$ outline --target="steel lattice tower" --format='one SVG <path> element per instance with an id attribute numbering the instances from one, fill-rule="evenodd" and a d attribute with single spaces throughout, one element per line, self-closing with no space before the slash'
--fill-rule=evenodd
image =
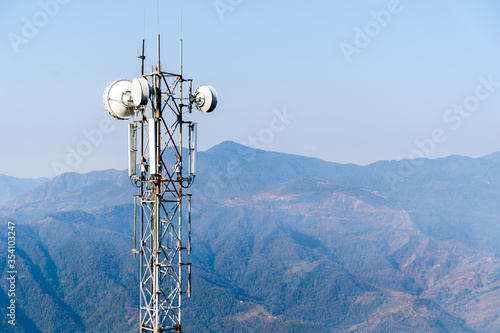
<path id="1" fill-rule="evenodd" d="M 181 318 L 182 298 L 184 294 L 191 295 L 191 263 L 183 262 L 183 252 L 191 252 L 191 194 L 183 193 L 183 189 L 190 187 L 195 177 L 196 123 L 183 120 L 183 114 L 187 112 L 191 113 L 193 105 L 201 112 L 210 112 L 215 109 L 217 102 L 217 94 L 214 88 L 209 86 L 202 86 L 192 95 L 192 80 L 182 78 L 182 38 L 180 42 L 180 73 L 176 74 L 163 71 L 160 61 L 160 35 L 158 35 L 157 47 L 158 57 L 156 68 L 150 73 L 144 74 L 144 39 L 142 46 L 142 55 L 138 57 L 142 62 L 142 77 L 132 81 L 126 80 L 115 80 L 105 90 L 103 101 L 107 111 L 114 117 L 122 120 L 133 119 L 129 126 L 129 175 L 133 183 L 139 190 L 139 194 L 134 195 L 134 257 L 139 254 L 140 260 L 140 332 L 181 332 Z M 183 97 L 183 83 L 188 83 L 189 91 L 187 98 Z M 183 148 L 183 139 L 187 139 L 187 145 Z M 183 235 L 183 226 L 187 227 L 187 233 Z M 183 169 L 186 161 L 188 165 L 187 170 Z M 137 236 L 140 242 L 137 248 Z"/>
<path id="2" fill-rule="evenodd" d="M 183 188 L 190 185 L 193 175 L 187 178 L 183 176 L 183 128 L 187 127 L 190 135 L 195 124 L 183 121 L 182 87 L 183 79 L 182 74 L 173 74 L 162 71 L 159 54 L 159 35 L 158 38 L 158 63 L 154 72 L 142 76 L 152 84 L 151 108 L 143 107 L 139 114 L 140 119 L 131 124 L 131 137 L 135 137 L 137 156 L 140 157 L 140 177 L 134 178 L 140 187 L 140 195 L 135 196 L 135 207 L 140 206 L 139 216 L 140 244 L 138 253 L 140 257 L 140 332 L 181 332 L 181 317 L 182 295 L 190 292 L 190 282 L 186 292 L 182 290 L 183 266 L 189 266 L 189 280 L 191 265 L 182 261 L 182 254 L 184 250 L 190 251 L 190 244 L 183 246 L 182 226 L 183 202 L 188 201 L 188 221 L 190 230 L 190 213 L 191 195 L 183 193 Z"/>

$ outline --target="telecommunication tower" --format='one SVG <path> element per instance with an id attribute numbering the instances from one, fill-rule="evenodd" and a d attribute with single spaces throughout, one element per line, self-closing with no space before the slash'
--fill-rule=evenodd
<path id="1" fill-rule="evenodd" d="M 210 86 L 200 86 L 193 94 L 192 89 L 192 80 L 183 78 L 182 57 L 182 36 L 180 40 L 180 67 L 178 75 L 163 70 L 160 60 L 160 33 L 157 37 L 157 61 L 151 73 L 144 72 L 145 57 L 144 52 L 145 40 L 142 41 L 142 53 L 138 56 L 142 64 L 141 77 L 131 80 L 117 80 L 108 85 L 104 93 L 103 101 L 106 109 L 111 116 L 121 120 L 132 120 L 128 125 L 128 153 L 129 175 L 133 183 L 138 189 L 138 194 L 134 195 L 134 246 L 132 253 L 140 257 L 140 332 L 181 332 L 181 311 L 183 295 L 191 296 L 191 263 L 183 262 L 183 253 L 191 251 L 191 195 L 183 191 L 192 185 L 195 177 L 197 130 L 196 122 L 183 120 L 184 114 L 192 112 L 193 107 L 204 113 L 212 112 L 216 107 L 218 98 L 215 89 Z M 187 91 L 183 88 L 185 84 L 189 85 Z M 135 243 L 139 237 L 139 246 Z"/>

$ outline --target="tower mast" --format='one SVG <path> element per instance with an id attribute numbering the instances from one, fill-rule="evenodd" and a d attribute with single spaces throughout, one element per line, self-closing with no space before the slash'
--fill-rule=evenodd
<path id="1" fill-rule="evenodd" d="M 192 80 L 182 78 L 182 36 L 180 43 L 180 74 L 170 73 L 163 70 L 160 58 L 160 33 L 157 34 L 157 64 L 151 73 L 144 73 L 144 63 L 146 58 L 144 54 L 145 38 L 143 38 L 141 60 L 141 77 L 133 80 L 116 80 L 106 87 L 103 99 L 104 105 L 110 115 L 121 120 L 133 120 L 129 125 L 129 175 L 133 183 L 140 191 L 134 197 L 134 257 L 139 254 L 140 262 L 139 278 L 140 300 L 140 332 L 181 332 L 182 296 L 191 296 L 191 263 L 183 261 L 182 253 L 186 250 L 191 253 L 191 194 L 187 194 L 182 191 L 193 184 L 195 176 L 196 130 L 196 123 L 183 120 L 184 108 L 191 112 L 193 105 L 201 112 L 211 112 L 216 108 L 218 98 L 215 89 L 210 86 L 201 86 L 192 95 Z M 184 169 L 183 150 L 183 135 L 187 137 L 188 168 Z M 189 96 L 184 98 L 182 89 L 184 80 L 189 83 Z M 183 234 L 183 226 L 186 222 L 188 226 L 187 236 Z M 187 275 L 187 283 L 182 281 Z M 137 250 L 137 236 L 139 241 Z"/>
<path id="2" fill-rule="evenodd" d="M 182 252 L 188 248 L 183 246 L 182 223 L 183 202 L 185 198 L 182 187 L 189 185 L 192 181 L 182 175 L 183 164 L 182 153 L 182 134 L 184 125 L 182 101 L 176 98 L 176 90 L 180 89 L 181 75 L 162 71 L 160 56 L 160 34 L 157 39 L 158 55 L 157 65 L 153 73 L 142 75 L 152 82 L 152 106 L 149 119 L 147 109 L 143 108 L 141 115 L 142 122 L 140 126 L 141 136 L 147 138 L 146 149 L 141 152 L 141 161 L 150 163 L 143 166 L 139 180 L 143 186 L 140 200 L 142 220 L 146 222 L 141 226 L 140 253 L 140 332 L 181 332 L 181 311 L 183 290 L 182 286 L 183 266 L 191 264 L 182 262 Z"/>

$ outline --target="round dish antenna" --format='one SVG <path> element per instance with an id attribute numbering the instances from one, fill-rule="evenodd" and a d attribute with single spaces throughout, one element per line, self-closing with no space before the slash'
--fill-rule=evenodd
<path id="1" fill-rule="evenodd" d="M 131 86 L 132 82 L 129 80 L 122 79 L 111 82 L 113 83 L 109 84 L 105 90 L 103 97 L 103 102 L 106 109 L 110 115 L 118 119 L 123 120 L 129 119 L 133 116 L 134 112 L 134 106 L 131 93 Z"/>
<path id="2" fill-rule="evenodd" d="M 216 90 L 211 86 L 200 86 L 196 91 L 194 97 L 194 101 L 198 110 L 201 112 L 212 112 L 215 108 L 217 104 L 218 98 Z"/>
<path id="3" fill-rule="evenodd" d="M 131 87 L 131 92 L 133 103 L 136 106 L 147 105 L 150 96 L 152 92 L 152 88 L 147 79 L 142 77 L 140 78 L 136 78 L 132 80 Z"/>

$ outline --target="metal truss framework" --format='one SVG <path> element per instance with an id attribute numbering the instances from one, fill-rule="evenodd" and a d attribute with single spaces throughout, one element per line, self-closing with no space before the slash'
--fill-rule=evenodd
<path id="1" fill-rule="evenodd" d="M 191 264 L 182 262 L 182 253 L 191 250 L 190 238 L 191 220 L 191 194 L 183 194 L 183 188 L 191 186 L 194 176 L 194 172 L 183 178 L 183 128 L 189 135 L 189 158 L 192 152 L 191 133 L 196 124 L 183 121 L 183 108 L 187 107 L 191 110 L 190 104 L 184 105 L 182 97 L 182 82 L 189 82 L 189 96 L 191 96 L 191 80 L 184 80 L 182 74 L 173 74 L 161 71 L 160 61 L 154 72 L 142 75 L 150 82 L 153 89 L 150 101 L 150 107 L 142 107 L 131 126 L 132 137 L 131 148 L 137 153 L 139 170 L 133 173 L 132 179 L 140 190 L 140 194 L 134 196 L 134 230 L 138 230 L 140 235 L 139 250 L 134 243 L 134 254 L 140 255 L 140 332 L 181 332 L 181 310 L 183 293 L 190 296 L 191 290 L 190 282 Z M 189 224 L 187 235 L 182 235 L 183 219 L 183 212 L 188 215 L 184 222 Z M 187 281 L 183 283 L 183 278 L 187 276 Z M 187 246 L 182 245 L 187 241 Z M 191 158 L 189 160 L 191 170 Z"/>

